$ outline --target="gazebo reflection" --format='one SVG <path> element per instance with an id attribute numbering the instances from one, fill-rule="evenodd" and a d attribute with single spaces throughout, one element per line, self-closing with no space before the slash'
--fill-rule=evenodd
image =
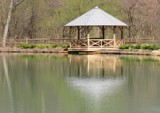
<path id="1" fill-rule="evenodd" d="M 118 56 L 112 56 L 108 55 L 110 56 L 104 55 L 91 55 L 77 56 L 71 55 L 69 56 L 70 62 L 69 66 L 71 67 L 71 64 L 73 67 L 71 68 L 70 68 L 70 73 L 68 74 L 71 76 L 76 76 L 83 77 L 84 75 L 98 77 L 103 77 L 113 75 L 117 76 L 122 75 L 123 75 L 123 70 L 121 69 L 123 64 Z"/>
<path id="2" fill-rule="evenodd" d="M 125 77 L 119 76 L 122 75 L 123 75 L 123 70 L 122 68 L 123 64 L 120 59 L 119 56 L 105 55 L 80 55 L 82 56 L 76 55 L 69 55 L 69 66 L 70 72 L 69 74 L 70 76 L 66 78 L 66 79 L 68 86 L 72 88 L 75 92 L 77 92 L 83 96 L 87 102 L 87 103 L 90 108 L 88 108 L 92 113 L 96 113 L 100 112 L 105 109 L 107 108 L 103 106 L 104 104 L 104 99 L 106 103 L 110 103 L 110 101 L 117 93 L 117 92 L 121 91 L 121 90 L 123 86 L 126 81 Z"/>

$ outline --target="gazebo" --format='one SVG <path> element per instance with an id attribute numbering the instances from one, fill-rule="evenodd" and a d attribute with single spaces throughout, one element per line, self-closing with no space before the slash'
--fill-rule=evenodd
<path id="1" fill-rule="evenodd" d="M 70 40 L 70 46 L 69 51 L 95 51 L 100 49 L 111 48 L 117 48 L 123 41 L 124 27 L 127 27 L 127 24 L 126 24 L 109 14 L 102 10 L 98 7 L 95 7 L 86 13 L 72 21 L 65 25 L 65 27 L 69 28 L 68 36 Z M 94 31 L 96 32 L 98 31 L 100 35 L 100 36 L 95 38 L 91 38 L 90 36 L 91 30 L 92 32 L 94 28 L 98 28 Z M 107 28 L 111 29 L 113 32 L 112 38 L 106 38 L 106 30 Z M 119 39 L 116 35 L 116 31 L 119 30 L 121 35 Z"/>

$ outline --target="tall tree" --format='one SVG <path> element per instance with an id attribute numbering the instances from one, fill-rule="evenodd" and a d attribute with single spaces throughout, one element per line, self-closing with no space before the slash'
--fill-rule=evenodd
<path id="1" fill-rule="evenodd" d="M 15 7 L 21 4 L 24 0 L 22 0 L 18 2 L 14 5 L 14 0 L 11 0 L 10 3 L 8 14 L 6 21 L 5 28 L 4 27 L 4 32 L 2 42 L 2 46 L 5 47 L 6 46 L 6 42 L 8 34 L 9 27 L 11 19 L 12 13 L 12 12 L 14 8 Z"/>

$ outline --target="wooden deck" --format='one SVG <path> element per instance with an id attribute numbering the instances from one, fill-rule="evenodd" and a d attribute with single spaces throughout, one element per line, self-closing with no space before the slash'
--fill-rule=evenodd
<path id="1" fill-rule="evenodd" d="M 108 51 L 106 50 L 111 51 L 115 51 L 120 49 L 116 48 L 68 48 L 69 53 L 70 52 L 72 51 L 75 52 L 73 51 L 78 52 L 86 52 L 84 51 L 88 52 L 92 52 L 97 51 L 97 52 L 104 51 Z"/>

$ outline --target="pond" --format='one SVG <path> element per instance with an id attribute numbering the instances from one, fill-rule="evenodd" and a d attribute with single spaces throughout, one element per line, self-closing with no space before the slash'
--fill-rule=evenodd
<path id="1" fill-rule="evenodd" d="M 0 54 L 0 113 L 160 113 L 160 58 L 156 57 L 137 56 L 97 55 L 72 55 L 50 54 Z"/>

